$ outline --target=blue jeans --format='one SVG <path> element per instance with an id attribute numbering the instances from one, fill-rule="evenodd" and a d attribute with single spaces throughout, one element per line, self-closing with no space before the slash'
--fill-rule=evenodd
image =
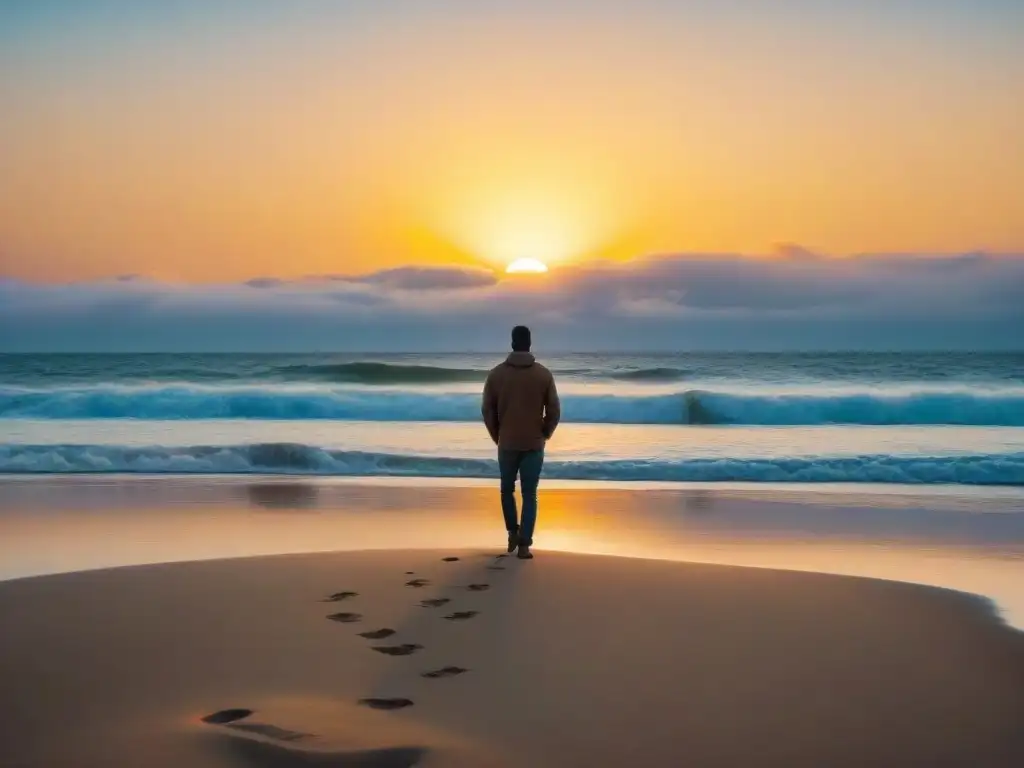
<path id="1" fill-rule="evenodd" d="M 537 513 L 537 491 L 544 460 L 544 449 L 526 451 L 506 449 L 498 449 L 498 460 L 500 472 L 501 505 L 507 531 L 511 534 L 518 533 L 520 544 L 531 546 Z M 518 518 L 515 494 L 515 489 L 517 474 L 519 478 L 523 500 L 521 523 Z"/>

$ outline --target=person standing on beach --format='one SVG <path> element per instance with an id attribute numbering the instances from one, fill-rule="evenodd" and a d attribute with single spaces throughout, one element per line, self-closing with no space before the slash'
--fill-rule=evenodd
<path id="1" fill-rule="evenodd" d="M 498 450 L 500 477 L 501 505 L 508 537 L 508 553 L 517 550 L 519 559 L 530 559 L 537 513 L 537 490 L 543 465 L 545 443 L 552 437 L 560 418 L 560 403 L 552 373 L 531 354 L 531 332 L 526 326 L 516 326 L 511 333 L 512 351 L 505 361 L 489 372 L 483 392 L 482 407 L 483 421 Z M 522 498 L 522 518 L 518 517 L 515 492 L 517 475 L 519 479 Z"/>

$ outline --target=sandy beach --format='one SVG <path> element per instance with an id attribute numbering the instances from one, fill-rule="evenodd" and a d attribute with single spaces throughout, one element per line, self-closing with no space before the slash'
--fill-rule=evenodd
<path id="1" fill-rule="evenodd" d="M 0 0 L 0 768 L 1024 768 L 1024 100 L 1024 0 L 855 2 L 337 0 L 333 2 Z"/>
<path id="2" fill-rule="evenodd" d="M 1024 635 L 997 621 L 986 601 L 951 591 L 893 582 L 774 570 L 548 553 L 529 563 L 476 551 L 400 550 L 281 556 L 109 569 L 0 583 L 1 740 L 5 766 L 510 766 L 683 765 L 708 766 L 1018 766 L 1024 763 Z"/>

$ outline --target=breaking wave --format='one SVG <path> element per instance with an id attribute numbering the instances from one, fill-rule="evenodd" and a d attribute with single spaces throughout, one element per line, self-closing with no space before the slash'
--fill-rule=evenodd
<path id="1" fill-rule="evenodd" d="M 456 367 L 368 360 L 340 362 L 279 362 L 257 358 L 234 361 L 228 355 L 226 359 L 200 357 L 189 365 L 187 360 L 157 360 L 141 366 L 138 360 L 114 356 L 105 368 L 98 369 L 93 360 L 63 360 L 58 363 L 44 357 L 20 372 L 25 382 L 40 381 L 88 384 L 160 382 L 166 384 L 252 385 L 280 383 L 345 384 L 376 386 L 425 385 L 467 383 L 483 383 L 490 368 L 489 362 L 476 367 Z M 674 367 L 607 368 L 599 365 L 595 367 L 554 367 L 555 374 L 576 379 L 645 382 L 668 382 L 682 380 L 688 372 Z M 17 378 L 6 383 L 19 383 Z"/>
<path id="2" fill-rule="evenodd" d="M 679 381 L 686 377 L 687 373 L 685 370 L 671 367 L 657 367 L 653 368 L 644 368 L 633 370 L 616 372 L 611 374 L 611 378 L 624 381 L 646 382 L 660 382 Z"/>
<path id="3" fill-rule="evenodd" d="M 310 445 L 286 443 L 266 443 L 249 445 L 174 447 L 131 447 L 100 445 L 0 445 L 0 473 L 19 474 L 77 473 L 263 474 L 298 474 L 348 476 L 412 476 L 490 478 L 497 475 L 496 462 L 483 459 L 435 457 L 321 449 Z M 549 460 L 545 466 L 545 477 L 581 480 L 811 483 L 880 483 L 1002 485 L 1024 485 L 1024 453 L 946 457 L 873 455 L 846 457 L 766 458 L 708 458 L 677 460 L 619 460 L 593 461 Z"/>
<path id="4" fill-rule="evenodd" d="M 455 383 L 460 382 L 483 382 L 487 375 L 486 370 L 438 367 L 434 366 L 393 364 L 380 362 L 352 362 L 335 364 L 282 366 L 273 370 L 272 374 L 277 377 L 294 380 L 326 381 L 374 385 Z"/>
<path id="5" fill-rule="evenodd" d="M 470 368 L 455 368 L 365 361 L 360 362 L 314 365 L 307 364 L 276 367 L 265 374 L 268 378 L 291 381 L 332 382 L 371 385 L 421 385 L 472 382 L 483 383 L 489 370 Z M 687 371 L 671 367 L 654 367 L 620 371 L 604 371 L 588 368 L 564 368 L 554 370 L 559 375 L 597 379 L 606 378 L 614 380 L 641 382 L 666 382 L 682 380 Z"/>
<path id="6" fill-rule="evenodd" d="M 105 385 L 43 389 L 0 387 L 0 418 L 75 419 L 237 419 L 411 421 L 478 421 L 480 397 L 473 393 L 304 387 L 212 387 L 180 385 L 128 386 Z M 1024 390 L 1014 389 L 1000 392 L 934 391 L 913 393 L 795 394 L 732 393 L 696 390 L 668 394 L 630 395 L 573 393 L 563 395 L 563 420 L 576 423 L 750 425 L 929 425 L 1024 426 Z"/>

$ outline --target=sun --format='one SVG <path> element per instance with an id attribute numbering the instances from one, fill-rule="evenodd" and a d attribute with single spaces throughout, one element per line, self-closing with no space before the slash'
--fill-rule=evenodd
<path id="1" fill-rule="evenodd" d="M 545 273 L 548 271 L 548 266 L 536 258 L 520 258 L 510 263 L 507 267 L 506 272 L 510 274 L 523 274 L 530 273 L 534 274 Z"/>

